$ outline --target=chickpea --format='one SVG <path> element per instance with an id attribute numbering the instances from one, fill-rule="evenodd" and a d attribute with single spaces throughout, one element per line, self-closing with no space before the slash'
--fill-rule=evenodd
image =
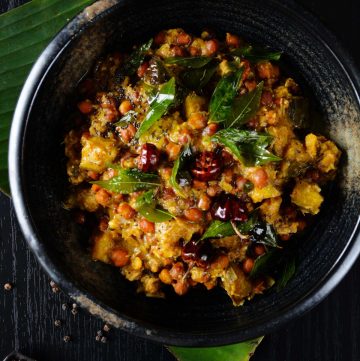
<path id="1" fill-rule="evenodd" d="M 191 36 L 189 34 L 185 33 L 181 33 L 177 36 L 176 41 L 176 43 L 179 45 L 186 45 L 190 44 L 191 40 Z"/>
<path id="2" fill-rule="evenodd" d="M 98 204 L 103 205 L 101 206 L 105 207 L 109 204 L 111 197 L 111 195 L 104 189 L 102 188 L 96 192 L 95 197 L 96 200 Z"/>
<path id="3" fill-rule="evenodd" d="M 255 187 L 260 188 L 261 188 L 265 187 L 268 183 L 268 176 L 266 171 L 262 168 L 257 168 L 251 175 L 251 180 Z"/>
<path id="4" fill-rule="evenodd" d="M 207 123 L 207 119 L 203 113 L 193 113 L 188 120 L 188 122 L 187 122 L 191 128 L 196 130 L 200 130 L 205 128 Z"/>
<path id="5" fill-rule="evenodd" d="M 129 259 L 129 256 L 127 251 L 121 248 L 115 248 L 112 252 L 110 257 L 115 266 L 119 267 L 123 267 L 124 266 L 128 263 Z"/>
<path id="6" fill-rule="evenodd" d="M 194 179 L 192 183 L 193 188 L 197 189 L 198 190 L 206 190 L 207 188 L 207 183 L 203 181 L 201 181 Z"/>
<path id="7" fill-rule="evenodd" d="M 200 209 L 196 208 L 189 208 L 184 211 L 184 215 L 187 219 L 188 220 L 192 222 L 198 222 L 202 220 L 203 218 L 203 213 Z"/>
<path id="8" fill-rule="evenodd" d="M 219 47 L 218 41 L 214 39 L 209 40 L 205 41 L 205 45 L 206 47 L 207 53 L 206 55 L 210 56 L 215 54 L 218 51 Z"/>
<path id="9" fill-rule="evenodd" d="M 214 135 L 217 131 L 219 127 L 218 128 L 218 124 L 214 123 L 210 123 L 212 124 L 208 124 L 206 128 L 204 129 L 202 134 L 205 135 L 210 136 Z"/>
<path id="10" fill-rule="evenodd" d="M 139 223 L 139 225 L 141 229 L 144 233 L 155 233 L 155 223 L 151 222 L 144 218 L 142 218 Z"/>
<path id="11" fill-rule="evenodd" d="M 137 72 L 137 74 L 139 78 L 142 78 L 145 74 L 149 66 L 149 63 L 148 62 L 144 62 L 138 67 Z"/>
<path id="12" fill-rule="evenodd" d="M 159 278 L 163 283 L 167 284 L 171 284 L 172 282 L 172 278 L 168 269 L 164 268 L 164 270 L 163 268 L 159 274 Z"/>
<path id="13" fill-rule="evenodd" d="M 123 128 L 120 129 L 120 133 L 123 140 L 126 144 L 130 142 L 132 140 L 136 133 L 136 129 L 133 124 L 129 124 L 128 127 L 123 129 Z"/>
<path id="14" fill-rule="evenodd" d="M 211 204 L 211 199 L 206 195 L 204 194 L 200 196 L 198 203 L 198 208 L 202 210 L 202 211 L 206 211 L 210 208 Z"/>
<path id="15" fill-rule="evenodd" d="M 258 256 L 259 256 L 265 253 L 265 249 L 264 245 L 258 244 L 259 245 L 255 245 L 254 250 L 255 255 Z"/>
<path id="16" fill-rule="evenodd" d="M 229 258 L 225 255 L 222 254 L 217 257 L 211 265 L 211 269 L 226 269 L 229 265 Z"/>
<path id="17" fill-rule="evenodd" d="M 226 33 L 226 42 L 229 47 L 233 47 L 238 48 L 240 45 L 240 39 L 237 35 L 229 34 L 231 33 Z"/>
<path id="18" fill-rule="evenodd" d="M 93 106 L 92 102 L 89 100 L 85 100 L 78 103 L 78 108 L 82 114 L 88 114 L 92 112 Z"/>
<path id="19" fill-rule="evenodd" d="M 243 271 L 248 274 L 250 273 L 254 265 L 254 260 L 251 258 L 246 258 L 243 262 L 242 267 Z"/>
<path id="20" fill-rule="evenodd" d="M 131 102 L 128 100 L 123 100 L 120 105 L 119 108 L 120 113 L 123 115 L 127 113 L 129 111 L 133 109 Z"/>
<path id="21" fill-rule="evenodd" d="M 101 188 L 99 185 L 95 184 L 93 184 L 91 188 L 91 191 L 95 193 L 99 191 Z"/>
<path id="22" fill-rule="evenodd" d="M 274 65 L 268 61 L 264 61 L 257 64 L 257 68 L 258 74 L 261 79 L 277 79 L 279 76 L 280 75 L 279 68 L 277 65 Z"/>
<path id="23" fill-rule="evenodd" d="M 182 295 L 186 294 L 189 288 L 189 287 L 188 283 L 184 282 L 177 281 L 173 286 L 173 287 L 175 291 L 178 295 Z"/>
<path id="24" fill-rule="evenodd" d="M 129 220 L 135 217 L 136 213 L 136 211 L 127 203 L 120 203 L 118 207 L 117 208 L 116 212 L 126 219 Z"/>
<path id="25" fill-rule="evenodd" d="M 183 277 L 185 273 L 183 264 L 180 262 L 176 262 L 172 267 L 169 272 L 170 275 L 173 280 L 179 280 Z"/>
<path id="26" fill-rule="evenodd" d="M 170 161 L 171 160 L 175 160 L 179 154 L 181 150 L 181 146 L 178 144 L 171 142 L 169 142 L 166 147 L 166 151 L 168 155 Z"/>

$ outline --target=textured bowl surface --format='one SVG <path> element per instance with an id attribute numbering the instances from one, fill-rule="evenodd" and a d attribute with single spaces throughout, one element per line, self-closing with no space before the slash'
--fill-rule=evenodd
<path id="1" fill-rule="evenodd" d="M 313 307 L 331 291 L 352 265 L 360 251 L 357 227 L 358 221 L 360 174 L 360 114 L 358 94 L 359 82 L 355 69 L 333 37 L 308 14 L 295 6 L 287 7 L 275 1 L 232 0 L 218 1 L 114 1 L 101 1 L 87 9 L 58 34 L 36 63 L 25 85 L 16 110 L 11 133 L 9 162 L 11 187 L 16 211 L 25 236 L 40 262 L 53 279 L 81 305 L 114 326 L 122 328 L 134 334 L 169 344 L 196 346 L 227 344 L 262 335 Z M 110 49 L 121 49 L 146 40 L 162 28 L 182 27 L 191 32 L 197 32 L 206 27 L 213 29 L 222 37 L 226 31 L 239 34 L 253 42 L 269 45 L 284 52 L 284 62 L 294 73 L 299 83 L 309 89 L 323 115 L 322 120 L 314 121 L 311 127 L 324 133 L 337 142 L 343 151 L 340 176 L 328 192 L 321 214 L 302 241 L 298 254 L 300 261 L 295 276 L 283 291 L 277 293 L 273 290 L 238 308 L 234 307 L 222 290 L 208 291 L 194 290 L 184 297 L 171 296 L 166 299 L 151 299 L 135 292 L 135 286 L 121 278 L 118 271 L 110 266 L 92 261 L 86 248 L 86 233 L 72 221 L 69 213 L 62 208 L 67 181 L 63 143 L 64 125 L 76 84 L 84 75 L 96 58 Z"/>

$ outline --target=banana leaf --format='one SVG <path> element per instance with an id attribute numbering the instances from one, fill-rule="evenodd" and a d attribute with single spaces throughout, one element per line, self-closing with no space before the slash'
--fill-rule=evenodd
<path id="1" fill-rule="evenodd" d="M 21 88 L 35 60 L 53 37 L 67 22 L 87 5 L 91 4 L 94 0 L 73 0 L 69 1 L 59 0 L 34 0 L 26 4 L 1 15 L 0 16 L 0 190 L 9 195 L 8 168 L 7 160 L 8 154 L 8 141 L 12 117 Z"/>
<path id="2" fill-rule="evenodd" d="M 93 2 L 93 0 L 73 0 L 69 1 L 59 0 L 33 0 L 28 3 L 4 14 L 0 15 L 0 190 L 9 195 L 8 168 L 7 159 L 9 134 L 13 112 L 23 84 L 33 64 L 38 56 L 53 37 L 68 21 L 85 7 Z M 191 348 L 169 347 L 170 352 L 181 361 L 224 361 L 248 361 L 263 338 L 228 346 L 207 348 Z"/>
<path id="3" fill-rule="evenodd" d="M 178 361 L 249 361 L 251 357 L 254 353 L 257 347 L 260 343 L 264 337 L 259 337 L 259 338 L 252 340 L 236 344 L 218 347 L 198 348 L 189 348 L 169 346 L 168 348 L 171 353 L 176 357 Z"/>

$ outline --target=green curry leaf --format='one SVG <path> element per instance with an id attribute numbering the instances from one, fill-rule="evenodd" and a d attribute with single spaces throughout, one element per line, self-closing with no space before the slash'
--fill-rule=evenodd
<path id="1" fill-rule="evenodd" d="M 200 240 L 201 240 L 209 238 L 216 238 L 230 236 L 235 235 L 235 232 L 233 227 L 230 222 L 225 222 L 217 220 L 216 220 L 211 223 L 203 235 Z"/>
<path id="2" fill-rule="evenodd" d="M 249 61 L 256 62 L 264 60 L 270 60 L 277 61 L 281 58 L 282 52 L 276 51 L 272 51 L 268 49 L 259 47 L 256 47 L 249 45 L 243 47 L 232 50 L 231 53 L 232 55 L 237 56 L 248 59 Z"/>
<path id="3" fill-rule="evenodd" d="M 276 289 L 278 292 L 285 288 L 285 287 L 290 280 L 294 275 L 296 271 L 296 264 L 295 257 L 292 257 L 286 261 L 283 269 L 281 273 L 279 278 L 276 283 Z"/>
<path id="4" fill-rule="evenodd" d="M 239 68 L 238 70 L 222 77 L 218 83 L 214 91 L 210 100 L 209 107 L 209 117 L 210 121 L 218 123 L 221 122 L 225 122 L 231 114 L 232 106 L 234 99 L 236 95 L 241 82 L 243 72 L 243 68 Z"/>
<path id="5" fill-rule="evenodd" d="M 225 126 L 228 128 L 235 127 L 241 125 L 245 123 L 255 115 L 259 107 L 263 88 L 263 82 L 260 82 L 253 91 L 249 92 L 234 100 L 229 118 L 225 122 Z"/>
<path id="6" fill-rule="evenodd" d="M 158 175 L 149 173 L 144 173 L 136 169 L 119 169 L 115 167 L 113 169 L 118 169 L 117 172 L 118 174 L 112 178 L 108 180 L 93 181 L 92 184 L 96 184 L 106 189 L 117 193 L 128 194 L 136 191 L 143 190 L 152 189 L 160 186 L 160 179 Z"/>
<path id="7" fill-rule="evenodd" d="M 123 75 L 127 75 L 130 76 L 134 74 L 143 61 L 147 52 L 149 51 L 153 42 L 153 39 L 150 39 L 149 41 L 141 45 L 132 52 L 120 68 L 116 71 L 115 78 L 117 80 L 119 80 Z"/>
<path id="8" fill-rule="evenodd" d="M 208 64 L 212 59 L 211 57 L 207 57 L 202 56 L 198 57 L 170 57 L 165 59 L 164 62 L 166 64 L 183 66 L 189 68 L 198 69 L 196 68 L 201 68 Z"/>
<path id="9" fill-rule="evenodd" d="M 179 177 L 183 180 L 188 180 L 190 177 L 189 173 L 184 169 L 188 164 L 191 160 L 193 156 L 192 150 L 191 150 L 190 146 L 186 146 L 180 155 L 176 160 L 173 167 L 172 172 L 170 179 L 170 183 L 177 195 L 181 197 L 185 198 L 186 196 L 180 184 L 179 183 Z M 185 183 L 187 182 L 182 182 Z"/>
<path id="10" fill-rule="evenodd" d="M 175 78 L 171 78 L 169 81 L 162 85 L 154 100 L 152 102 L 149 110 L 145 118 L 141 124 L 135 136 L 138 138 L 151 128 L 153 124 L 163 116 L 173 102 L 175 98 Z"/>
<path id="11" fill-rule="evenodd" d="M 138 114 L 138 113 L 132 110 L 131 110 L 127 112 L 118 122 L 114 123 L 114 126 L 120 127 L 124 127 L 131 123 L 135 121 Z"/>
<path id="12" fill-rule="evenodd" d="M 136 210 L 144 217 L 148 220 L 152 222 L 164 222 L 169 220 L 173 218 L 173 215 L 166 211 L 158 208 L 156 208 L 156 202 L 154 196 L 154 191 L 148 191 L 143 194 L 137 198 L 135 206 Z"/>
<path id="13" fill-rule="evenodd" d="M 218 66 L 218 62 L 213 61 L 200 68 L 188 69 L 180 73 L 179 77 L 182 84 L 189 89 L 198 91 L 205 87 L 209 82 L 215 73 Z"/>
<path id="14" fill-rule="evenodd" d="M 212 137 L 212 141 L 223 144 L 224 146 L 228 148 L 233 155 L 247 166 L 262 165 L 272 161 L 281 161 L 281 158 L 273 154 L 269 151 L 266 148 L 270 145 L 272 138 L 268 133 L 261 133 L 254 131 L 233 129 L 232 127 L 227 129 L 221 130 Z"/>

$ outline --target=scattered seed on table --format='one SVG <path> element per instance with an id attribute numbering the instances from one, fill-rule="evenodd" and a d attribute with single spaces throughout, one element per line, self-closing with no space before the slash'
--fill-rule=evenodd
<path id="1" fill-rule="evenodd" d="M 109 332 L 111 329 L 111 327 L 107 324 L 106 323 L 103 327 L 103 329 L 105 332 Z"/>
<path id="2" fill-rule="evenodd" d="M 78 306 L 75 302 L 74 304 L 73 302 L 72 307 L 74 309 L 78 308 Z"/>
<path id="3" fill-rule="evenodd" d="M 69 307 L 68 306 L 65 302 L 63 305 L 62 303 L 62 309 L 65 310 Z"/>
<path id="4" fill-rule="evenodd" d="M 4 290 L 8 291 L 12 290 L 13 286 L 11 283 L 8 282 L 4 284 Z"/>
<path id="5" fill-rule="evenodd" d="M 52 291 L 53 293 L 57 293 L 61 290 L 59 288 L 55 286 L 56 287 L 52 287 Z"/>
<path id="6" fill-rule="evenodd" d="M 58 320 L 58 319 L 54 321 L 54 325 L 57 327 L 60 327 L 61 325 L 61 320 Z"/>
<path id="7" fill-rule="evenodd" d="M 98 336 L 102 336 L 103 334 L 101 330 L 98 330 L 97 333 Z"/>
<path id="8" fill-rule="evenodd" d="M 99 335 L 98 334 L 95 338 L 95 339 L 98 343 L 100 341 L 102 337 Z"/>
<path id="9" fill-rule="evenodd" d="M 50 286 L 53 287 L 57 287 L 57 285 L 52 279 L 50 282 Z"/>
<path id="10" fill-rule="evenodd" d="M 67 335 L 63 337 L 63 341 L 67 343 L 67 342 L 71 341 L 71 336 Z"/>
<path id="11" fill-rule="evenodd" d="M 107 341 L 107 337 L 103 336 L 102 336 L 100 341 L 103 343 L 106 343 Z"/>

